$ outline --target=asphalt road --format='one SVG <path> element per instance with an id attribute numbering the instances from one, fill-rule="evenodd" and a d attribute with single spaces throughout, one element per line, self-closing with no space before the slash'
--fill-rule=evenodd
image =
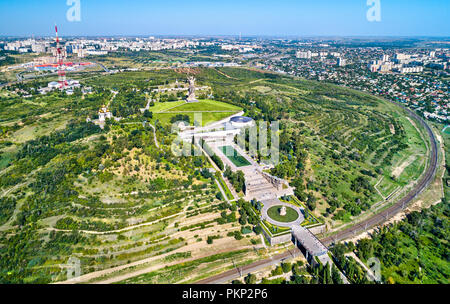
<path id="1" fill-rule="evenodd" d="M 404 209 L 421 193 L 427 188 L 434 179 L 437 170 L 438 160 L 438 151 L 437 142 L 434 134 L 428 124 L 420 117 L 416 113 L 397 103 L 388 101 L 399 106 L 409 113 L 409 115 L 418 121 L 426 130 L 430 140 L 431 146 L 429 164 L 427 170 L 415 187 L 404 197 L 392 206 L 385 210 L 367 219 L 332 236 L 321 239 L 320 241 L 327 246 L 342 240 L 353 237 L 359 233 L 381 224 L 388 220 Z M 223 273 L 197 282 L 197 284 L 215 284 L 224 283 L 236 278 L 241 277 L 265 267 L 278 263 L 287 258 L 292 257 L 292 251 L 288 251 L 284 253 L 271 258 L 259 261 L 238 269 L 234 269 Z M 300 251 L 296 250 L 297 255 Z"/>

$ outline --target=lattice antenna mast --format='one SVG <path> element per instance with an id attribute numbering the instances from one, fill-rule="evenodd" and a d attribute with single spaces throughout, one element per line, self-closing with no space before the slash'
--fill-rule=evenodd
<path id="1" fill-rule="evenodd" d="M 59 39 L 57 25 L 55 25 L 56 38 L 57 58 L 58 70 L 59 84 L 61 89 L 63 89 L 68 85 L 66 79 L 66 74 L 65 70 L 63 54 L 62 49 L 60 45 L 60 41 Z"/>

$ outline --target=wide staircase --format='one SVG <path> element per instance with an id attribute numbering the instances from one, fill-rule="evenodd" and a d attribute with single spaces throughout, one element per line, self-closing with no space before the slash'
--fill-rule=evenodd
<path id="1" fill-rule="evenodd" d="M 258 200 L 264 200 L 276 198 L 276 188 L 268 181 L 261 175 L 261 173 L 255 170 L 249 170 L 244 172 L 246 181 L 246 191 L 245 191 L 247 199 L 252 199 L 254 198 Z"/>

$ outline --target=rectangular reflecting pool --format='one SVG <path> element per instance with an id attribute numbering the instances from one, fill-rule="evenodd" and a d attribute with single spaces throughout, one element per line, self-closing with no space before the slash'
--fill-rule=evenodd
<path id="1" fill-rule="evenodd" d="M 221 146 L 223 147 L 219 147 L 220 151 L 237 167 L 242 167 L 251 165 L 251 164 L 246 158 L 241 155 L 231 146 Z"/>

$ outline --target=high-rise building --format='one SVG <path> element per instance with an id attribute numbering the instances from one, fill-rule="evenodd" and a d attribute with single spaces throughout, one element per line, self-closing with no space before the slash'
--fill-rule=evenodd
<path id="1" fill-rule="evenodd" d="M 312 55 L 311 51 L 299 51 L 296 53 L 296 57 L 300 59 L 311 59 Z"/>
<path id="2" fill-rule="evenodd" d="M 337 62 L 338 66 L 342 67 L 346 65 L 346 60 L 344 58 L 340 57 L 337 59 Z"/>

